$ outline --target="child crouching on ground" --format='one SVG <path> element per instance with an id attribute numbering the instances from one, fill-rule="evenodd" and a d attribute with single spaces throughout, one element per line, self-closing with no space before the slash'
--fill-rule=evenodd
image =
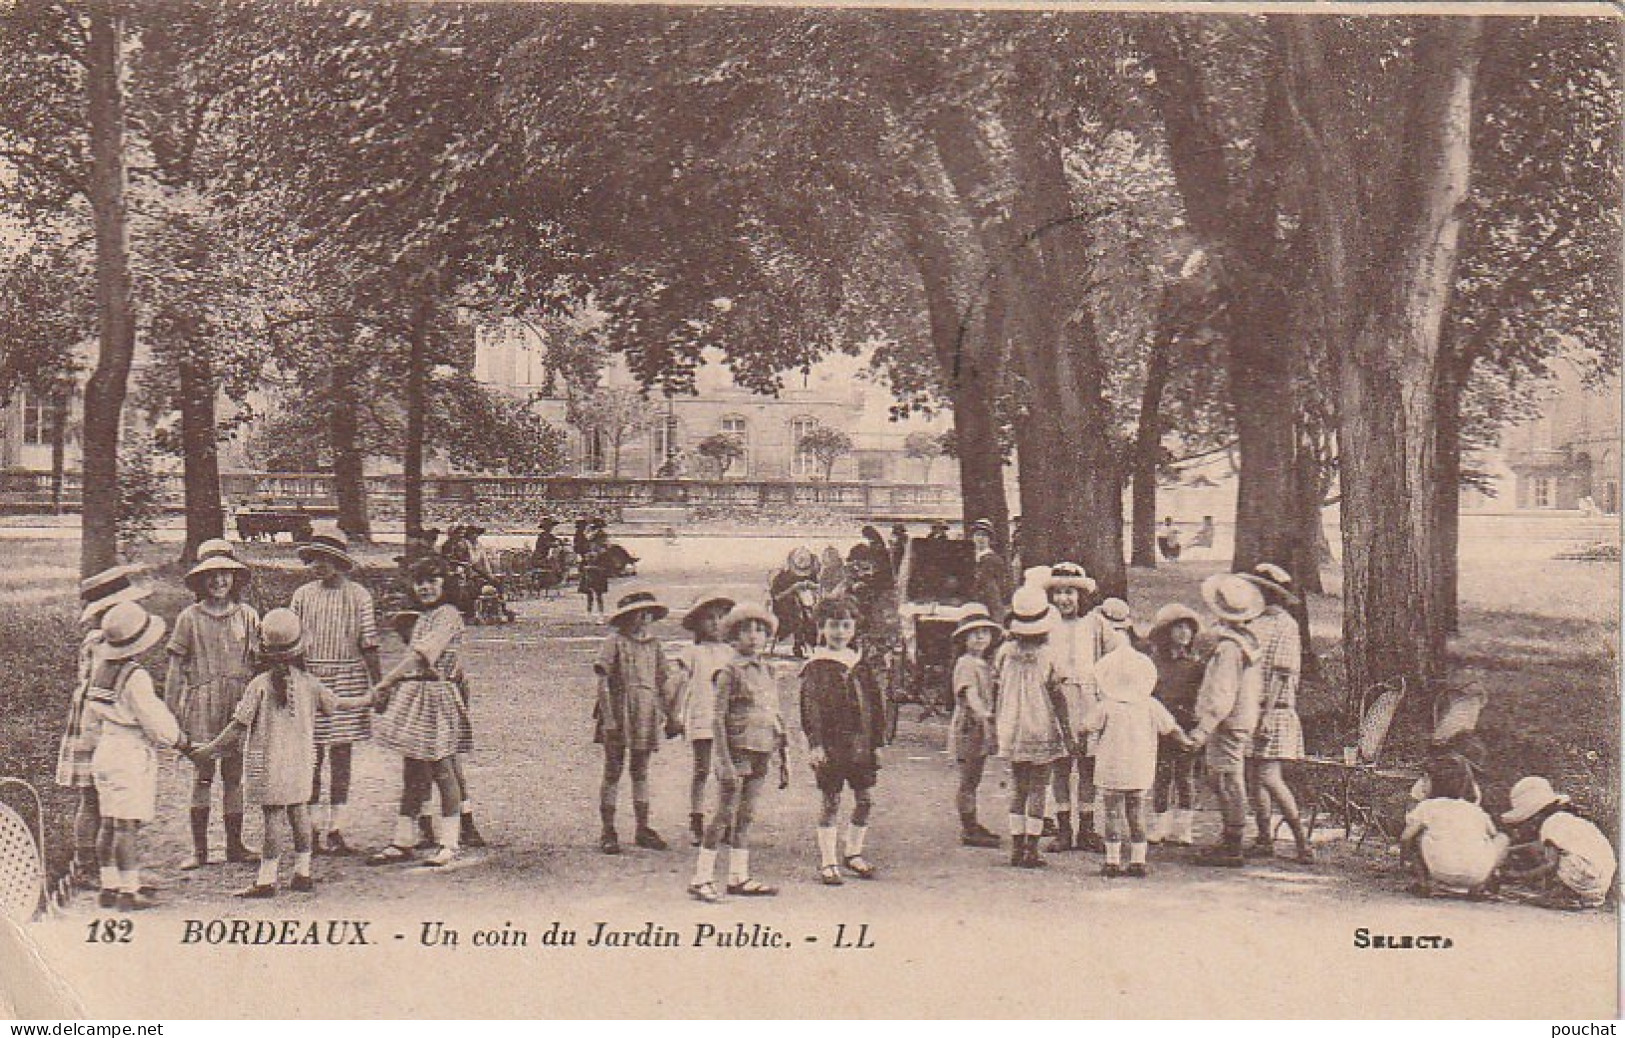
<path id="1" fill-rule="evenodd" d="M 1509 837 L 1496 832 L 1493 821 L 1474 800 L 1477 790 L 1466 762 L 1452 755 L 1436 754 L 1427 766 L 1427 797 L 1408 812 L 1400 840 L 1402 862 L 1409 861 L 1418 873 L 1412 892 L 1425 897 L 1439 891 L 1477 898 L 1485 895 L 1493 888 L 1496 871 L 1507 853 Z"/>
<path id="2" fill-rule="evenodd" d="M 1507 879 L 1535 887 L 1547 907 L 1570 909 L 1601 907 L 1611 889 L 1618 864 L 1613 847 L 1596 825 L 1573 811 L 1569 797 L 1556 792 L 1546 778 L 1530 775 L 1518 781 L 1510 791 L 1511 808 L 1501 816 L 1502 822 L 1513 830 L 1512 844 L 1503 874 Z"/>
<path id="3" fill-rule="evenodd" d="M 1157 665 L 1125 640 L 1097 662 L 1094 673 L 1101 698 L 1092 705 L 1082 730 L 1097 734 L 1095 784 L 1102 790 L 1106 815 L 1105 861 L 1100 872 L 1107 877 L 1123 876 L 1122 851 L 1126 836 L 1130 855 L 1126 875 L 1133 877 L 1147 876 L 1147 799 L 1156 777 L 1159 738 L 1166 736 L 1187 749 L 1192 745 L 1165 706 L 1151 695 L 1158 681 Z"/>
<path id="4" fill-rule="evenodd" d="M 820 640 L 802 670 L 800 693 L 801 722 L 809 747 L 809 757 L 823 802 L 815 837 L 820 855 L 819 878 L 824 885 L 839 886 L 843 883 L 837 864 L 839 800 L 843 785 L 852 788 L 854 804 L 840 862 L 858 879 L 873 879 L 876 869 L 862 854 L 872 807 L 871 792 L 880 770 L 877 749 L 885 743 L 885 707 L 880 686 L 870 660 L 851 647 L 856 630 L 857 608 L 844 598 L 823 599 L 814 611 Z"/>
<path id="5" fill-rule="evenodd" d="M 364 709 L 372 704 L 371 692 L 341 699 L 304 668 L 304 640 L 300 618 L 289 609 L 275 609 L 266 614 L 260 626 L 260 657 L 267 669 L 250 681 L 226 726 L 214 739 L 198 748 L 195 756 L 217 758 L 242 747 L 245 798 L 261 807 L 263 819 L 263 846 L 256 881 L 235 896 L 254 900 L 276 896 L 281 852 L 280 822 L 285 818 L 291 831 L 295 855 L 294 876 L 289 889 L 298 892 L 314 892 L 312 869 L 313 832 L 309 822 L 309 802 L 315 759 L 315 716 L 343 709 Z"/>
<path id="6" fill-rule="evenodd" d="M 688 892 L 697 900 L 712 903 L 722 900 L 714 882 L 715 865 L 723 838 L 729 842 L 727 893 L 744 896 L 773 896 L 779 891 L 750 876 L 748 838 L 756 802 L 768 775 L 771 755 L 779 747 L 783 731 L 778 709 L 779 696 L 776 680 L 762 654 L 775 629 L 772 615 L 759 606 L 747 603 L 736 605 L 722 621 L 722 633 L 734 646 L 736 656 L 715 675 L 716 702 L 713 753 L 718 790 L 718 811 L 707 825 Z"/>
<path id="7" fill-rule="evenodd" d="M 980 824 L 977 818 L 977 795 L 987 759 L 995 750 L 996 739 L 994 723 L 994 679 L 988 656 L 996 635 L 1003 629 L 992 620 L 985 606 L 972 602 L 964 607 L 953 638 L 961 650 L 952 675 L 955 709 L 950 726 L 950 743 L 960 770 L 956 803 L 961 825 L 961 844 L 973 847 L 998 847 L 1001 843 L 997 835 Z"/>

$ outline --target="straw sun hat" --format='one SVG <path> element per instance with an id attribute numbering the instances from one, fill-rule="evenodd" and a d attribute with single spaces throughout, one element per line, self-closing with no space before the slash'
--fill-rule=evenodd
<path id="1" fill-rule="evenodd" d="M 1012 598 L 1008 627 L 1012 634 L 1020 636 L 1044 635 L 1053 630 L 1058 614 L 1047 598 L 1041 586 L 1028 584 L 1017 590 Z"/>
<path id="2" fill-rule="evenodd" d="M 611 623 L 640 611 L 647 611 L 653 613 L 652 620 L 659 620 L 669 615 L 669 609 L 659 601 L 651 591 L 639 590 L 624 595 L 617 601 L 617 609 L 607 619 Z"/>
<path id="3" fill-rule="evenodd" d="M 143 570 L 141 566 L 133 564 L 121 564 L 102 571 L 80 582 L 81 622 L 88 623 L 102 616 L 108 610 L 119 603 L 140 601 L 150 596 L 153 592 L 150 586 L 135 583 L 132 578 Z"/>
<path id="4" fill-rule="evenodd" d="M 1203 599 L 1216 616 L 1223 620 L 1234 623 L 1244 623 L 1257 617 L 1263 612 L 1265 605 L 1262 594 L 1256 585 L 1242 576 L 1234 574 L 1215 574 L 1204 580 L 1201 587 Z"/>
<path id="5" fill-rule="evenodd" d="M 958 624 L 953 633 L 953 638 L 958 639 L 976 630 L 987 629 L 997 633 L 1002 631 L 1002 627 L 992 619 L 988 609 L 980 603 L 972 602 L 962 607 Z"/>
<path id="6" fill-rule="evenodd" d="M 297 554 L 301 561 L 308 563 L 318 556 L 322 556 L 334 562 L 347 571 L 354 568 L 354 559 L 348 552 L 348 542 L 341 537 L 324 533 L 315 535 L 299 547 Z"/>
<path id="7" fill-rule="evenodd" d="M 1509 797 L 1512 807 L 1501 816 L 1503 822 L 1510 824 L 1522 823 L 1552 804 L 1566 804 L 1570 802 L 1570 798 L 1555 791 L 1548 779 L 1540 776 L 1526 776 L 1513 785 Z"/>
<path id="8" fill-rule="evenodd" d="M 162 640 L 168 625 L 162 617 L 150 613 L 137 602 L 121 602 L 107 610 L 101 621 L 102 642 L 99 650 L 102 658 L 113 661 L 135 658 Z"/>

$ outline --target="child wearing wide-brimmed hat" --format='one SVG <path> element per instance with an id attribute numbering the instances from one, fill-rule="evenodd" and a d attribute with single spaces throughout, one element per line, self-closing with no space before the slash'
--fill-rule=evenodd
<path id="1" fill-rule="evenodd" d="M 1246 863 L 1242 845 L 1247 817 L 1245 764 L 1252 747 L 1259 716 L 1262 685 L 1258 664 L 1259 643 L 1247 625 L 1264 610 L 1264 601 L 1257 587 L 1236 574 L 1214 574 L 1202 583 L 1202 596 L 1218 621 L 1196 706 L 1196 729 L 1190 734 L 1198 747 L 1205 747 L 1205 761 L 1217 787 L 1223 823 L 1220 842 L 1198 857 L 1198 864 L 1239 868 Z"/>
<path id="2" fill-rule="evenodd" d="M 955 704 L 950 726 L 949 743 L 957 763 L 959 775 L 956 804 L 961 830 L 961 844 L 973 847 L 999 847 L 999 837 L 978 821 L 977 796 L 987 759 L 996 750 L 994 676 L 988 657 L 992 646 L 1003 628 L 992 619 L 986 607 L 979 603 L 970 603 L 963 607 L 953 637 L 958 653 L 951 679 Z"/>
<path id="3" fill-rule="evenodd" d="M 1167 737 L 1188 747 L 1190 742 L 1167 709 L 1151 695 L 1157 682 L 1156 664 L 1126 641 L 1098 660 L 1094 672 L 1100 698 L 1091 702 L 1082 729 L 1098 736 L 1094 779 L 1103 794 L 1106 817 L 1105 860 L 1101 874 L 1111 877 L 1123 874 L 1122 852 L 1125 839 L 1130 848 L 1126 875 L 1140 878 L 1147 874 L 1148 837 L 1146 822 L 1147 794 L 1155 782 L 1159 738 Z"/>
<path id="4" fill-rule="evenodd" d="M 169 663 L 165 683 L 165 700 L 193 742 L 206 743 L 226 728 L 252 676 L 261 618 L 242 598 L 250 577 L 249 568 L 237 559 L 231 545 L 223 539 L 208 539 L 198 546 L 196 563 L 184 577 L 196 600 L 178 615 L 168 642 Z M 243 756 L 233 751 L 218 758 L 201 756 L 196 759 L 189 817 L 194 852 L 180 867 L 187 871 L 209 863 L 208 839 L 212 787 L 217 768 L 224 787 L 222 801 L 226 840 L 226 861 L 236 863 L 254 860 L 242 841 L 244 815 L 243 782 Z"/>
<path id="5" fill-rule="evenodd" d="M 735 604 L 734 598 L 721 592 L 709 591 L 698 594 L 680 623 L 693 634 L 694 641 L 679 653 L 673 698 L 673 716 L 690 744 L 693 764 L 690 787 L 690 830 L 693 844 L 697 846 L 703 838 L 705 825 L 704 807 L 706 791 L 713 768 L 712 755 L 716 717 L 715 675 L 734 655 L 734 648 L 721 638 L 721 620 Z"/>
<path id="6" fill-rule="evenodd" d="M 281 824 L 285 819 L 290 829 L 295 855 L 294 874 L 289 890 L 306 893 L 315 891 L 312 868 L 313 835 L 308 816 L 310 778 L 315 764 L 314 730 L 317 716 L 345 710 L 362 711 L 373 703 L 371 690 L 356 696 L 338 697 L 304 668 L 304 635 L 298 616 L 286 607 L 270 610 L 261 622 L 258 659 L 265 669 L 250 681 L 223 730 L 194 754 L 198 758 L 219 756 L 237 749 L 244 761 L 246 799 L 262 808 L 263 844 L 255 883 L 235 895 L 247 899 L 266 899 L 276 895 L 281 853 Z"/>
<path id="7" fill-rule="evenodd" d="M 1104 650 L 1099 617 L 1092 609 L 1097 585 L 1080 564 L 1069 562 L 1059 562 L 1042 570 L 1042 585 L 1057 618 L 1049 638 L 1049 647 L 1063 676 L 1068 715 L 1074 727 L 1075 752 L 1056 761 L 1051 770 L 1051 795 L 1056 836 L 1047 849 L 1053 853 L 1083 848 L 1096 820 L 1092 802 L 1091 758 L 1084 752 L 1088 744 L 1081 729 L 1087 710 L 1086 698 L 1093 698 L 1092 672 L 1096 661 Z M 1077 802 L 1082 810 L 1075 836 L 1072 828 L 1074 774 L 1080 788 Z"/>
<path id="8" fill-rule="evenodd" d="M 837 861 L 859 879 L 872 879 L 877 872 L 864 853 L 873 793 L 880 767 L 878 749 L 886 743 L 886 719 L 881 680 L 872 661 L 852 647 L 857 621 L 856 605 L 835 597 L 821 601 L 814 613 L 820 641 L 800 674 L 800 712 L 810 760 L 823 803 L 815 835 L 820 857 L 819 878 L 826 885 L 842 885 Z M 837 826 L 841 788 L 851 787 L 854 805 L 843 842 Z"/>
<path id="9" fill-rule="evenodd" d="M 1201 632 L 1201 619 L 1195 611 L 1180 603 L 1170 603 L 1158 609 L 1147 637 L 1150 655 L 1157 669 L 1157 682 L 1153 695 L 1170 713 L 1183 731 L 1195 726 L 1194 710 L 1205 668 L 1196 650 L 1196 641 Z M 1159 746 L 1158 776 L 1154 794 L 1150 841 L 1156 843 L 1163 839 L 1188 847 L 1193 841 L 1194 811 L 1197 754 L 1168 737 Z"/>
<path id="10" fill-rule="evenodd" d="M 457 756 L 472 749 L 472 729 L 467 710 L 460 659 L 464 627 L 463 617 L 448 595 L 451 578 L 449 564 L 440 559 L 424 559 L 415 564 L 411 572 L 413 599 L 421 612 L 410 633 L 406 654 L 374 687 L 382 705 L 374 730 L 375 741 L 403 756 L 403 789 L 393 843 L 368 859 L 368 864 L 386 864 L 409 859 L 414 823 L 436 787 L 440 794 L 440 812 L 435 821 L 435 848 L 426 865 L 447 866 L 460 854 L 463 836 L 470 824 Z"/>
<path id="11" fill-rule="evenodd" d="M 1248 784 L 1252 791 L 1257 835 L 1248 856 L 1267 857 L 1274 856 L 1273 808 L 1278 807 L 1293 834 L 1299 862 L 1310 863 L 1314 858 L 1293 792 L 1286 779 L 1285 766 L 1304 757 L 1304 740 L 1296 703 L 1301 671 L 1300 627 L 1288 608 L 1298 600 L 1289 573 L 1279 566 L 1266 562 L 1239 576 L 1258 587 L 1266 602 L 1263 612 L 1247 624 L 1259 642 L 1258 666 L 1262 685 L 1261 712 L 1253 751 L 1248 760 Z"/>
<path id="12" fill-rule="evenodd" d="M 776 679 L 762 654 L 774 632 L 773 614 L 761 606 L 749 602 L 736 604 L 721 621 L 721 633 L 733 644 L 734 656 L 714 677 L 716 699 L 713 756 L 718 787 L 718 808 L 705 831 L 688 891 L 695 899 L 712 904 L 722 899 L 714 881 L 719 850 L 724 840 L 728 843 L 727 892 L 743 896 L 773 896 L 778 889 L 756 879 L 750 872 L 748 842 L 757 798 L 766 779 L 772 754 L 784 744 L 784 730 L 779 711 L 779 693 Z"/>
<path id="13" fill-rule="evenodd" d="M 100 621 L 107 610 L 122 602 L 139 602 L 152 595 L 151 585 L 134 580 L 143 567 L 122 563 L 84 579 L 80 582 L 81 625 L 87 630 L 78 649 L 77 682 L 71 696 L 59 749 L 55 780 L 57 785 L 74 790 L 77 795 L 74 823 L 74 850 L 73 873 L 80 884 L 91 882 L 97 869 L 97 844 L 100 828 L 100 813 L 91 761 L 95 743 L 85 738 L 84 723 L 85 695 L 95 659 L 95 650 L 101 640 Z"/>
<path id="14" fill-rule="evenodd" d="M 1511 807 L 1501 815 L 1501 821 L 1513 834 L 1504 875 L 1507 879 L 1535 887 L 1548 907 L 1560 908 L 1590 908 L 1602 906 L 1611 891 L 1617 870 L 1617 858 L 1613 847 L 1599 828 L 1575 809 L 1568 795 L 1557 792 L 1547 778 L 1529 775 L 1515 783 L 1510 792 Z"/>
<path id="15" fill-rule="evenodd" d="M 300 546 L 298 554 L 316 579 L 295 589 L 288 606 L 299 618 L 304 633 L 306 662 L 310 673 L 340 697 L 356 696 L 368 691 L 381 675 L 373 595 L 349 576 L 355 564 L 341 535 L 318 534 Z M 315 758 L 311 796 L 316 853 L 344 855 L 353 853 L 343 836 L 350 788 L 353 743 L 371 737 L 371 713 L 357 710 L 317 716 L 315 723 Z M 323 761 L 329 766 L 328 809 L 321 810 Z"/>
<path id="16" fill-rule="evenodd" d="M 997 694 L 995 717 L 997 752 L 1010 762 L 1012 775 L 1009 821 L 1013 842 L 1011 866 L 1037 868 L 1047 865 L 1037 848 L 1043 829 L 1046 795 L 1052 763 L 1074 752 L 1076 744 L 1063 690 L 1065 677 L 1047 646 L 1057 616 L 1040 585 L 1026 584 L 1014 593 L 1007 625 L 1010 637 L 999 649 L 994 666 Z"/>
<path id="17" fill-rule="evenodd" d="M 94 747 L 91 760 L 101 816 L 98 851 L 101 874 L 101 907 L 130 911 L 152 906 L 140 890 L 140 851 L 138 839 L 141 825 L 155 819 L 157 792 L 157 748 L 172 748 L 187 755 L 193 744 L 156 691 L 150 673 L 137 662 L 141 655 L 163 641 L 167 622 L 130 600 L 108 608 L 100 623 L 101 633 L 85 695 L 84 736 Z"/>
<path id="18" fill-rule="evenodd" d="M 667 850 L 666 841 L 650 826 L 650 797 L 648 772 L 651 756 L 658 750 L 662 734 L 674 738 L 677 729 L 666 722 L 671 715 L 673 679 L 660 641 L 653 636 L 652 624 L 670 612 L 651 591 L 639 590 L 622 595 L 608 621 L 612 631 L 606 636 L 594 665 L 598 679 L 594 741 L 602 745 L 605 756 L 600 795 L 601 832 L 599 846 L 603 854 L 621 853 L 615 822 L 620 777 L 630 761 L 636 828 L 634 842 L 639 848 Z"/>

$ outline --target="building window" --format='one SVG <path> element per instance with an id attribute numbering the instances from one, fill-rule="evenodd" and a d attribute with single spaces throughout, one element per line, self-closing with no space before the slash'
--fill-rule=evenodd
<path id="1" fill-rule="evenodd" d="M 28 392 L 24 394 L 23 411 L 23 442 L 31 447 L 49 444 L 51 439 L 52 415 L 53 410 L 49 403 L 34 392 Z"/>
<path id="2" fill-rule="evenodd" d="M 600 430 L 590 429 L 583 435 L 583 447 L 582 466 L 584 471 L 590 473 L 603 473 L 607 468 L 605 438 Z"/>
<path id="3" fill-rule="evenodd" d="M 1555 480 L 1549 476 L 1538 476 L 1533 478 L 1531 490 L 1531 505 L 1535 508 L 1555 508 Z"/>
<path id="4" fill-rule="evenodd" d="M 885 459 L 880 456 L 867 455 L 859 458 L 859 479 L 866 482 L 883 480 L 885 476 Z"/>
<path id="5" fill-rule="evenodd" d="M 665 415 L 656 421 L 652 433 L 651 470 L 655 475 L 666 476 L 676 476 L 678 444 L 678 423 L 675 415 Z"/>
<path id="6" fill-rule="evenodd" d="M 1620 483 L 1611 480 L 1603 482 L 1600 506 L 1602 513 L 1610 515 L 1617 515 L 1620 510 Z"/>
<path id="7" fill-rule="evenodd" d="M 808 416 L 800 416 L 791 421 L 791 441 L 793 454 L 792 473 L 795 478 L 810 479 L 819 474 L 820 468 L 817 458 L 811 453 L 802 449 L 801 444 L 804 438 L 818 428 L 817 420 Z"/>
<path id="8" fill-rule="evenodd" d="M 750 444 L 746 419 L 739 415 L 728 415 L 721 418 L 720 431 L 734 437 L 743 448 L 743 454 L 729 467 L 728 474 L 748 479 L 750 468 Z"/>

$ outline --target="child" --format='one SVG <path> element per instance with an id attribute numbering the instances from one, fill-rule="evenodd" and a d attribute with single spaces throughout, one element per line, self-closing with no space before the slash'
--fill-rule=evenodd
<path id="1" fill-rule="evenodd" d="M 997 847 L 1001 844 L 997 835 L 980 824 L 977 818 L 977 794 L 987 759 L 995 750 L 993 671 L 988 661 L 989 651 L 1001 627 L 992 620 L 985 606 L 977 602 L 964 606 L 953 637 L 960 652 L 952 675 L 955 709 L 950 726 L 950 741 L 959 769 L 959 783 L 956 803 L 961 825 L 961 844 L 973 847 Z"/>
<path id="2" fill-rule="evenodd" d="M 300 619 L 309 673 L 341 698 L 361 695 L 369 690 L 381 675 L 373 598 L 368 590 L 347 577 L 354 565 L 344 539 L 320 533 L 299 548 L 298 555 L 316 579 L 295 589 L 288 606 Z M 346 710 L 315 718 L 315 752 L 311 798 L 316 834 L 313 852 L 346 855 L 353 853 L 343 837 L 351 776 L 353 743 L 371 736 L 370 712 Z M 320 809 L 323 759 L 330 760 L 329 808 L 323 817 Z"/>
<path id="3" fill-rule="evenodd" d="M 649 591 L 638 591 L 622 596 L 608 621 L 613 630 L 604 641 L 594 668 L 598 676 L 595 741 L 603 745 L 605 757 L 600 800 L 602 828 L 599 849 L 607 855 L 622 853 L 614 823 L 620 779 L 629 753 L 636 827 L 634 845 L 645 849 L 666 850 L 669 846 L 649 824 L 650 813 L 648 771 L 651 755 L 658 750 L 663 726 L 671 737 L 676 726 L 669 726 L 671 679 L 661 642 L 653 636 L 652 623 L 670 612 Z"/>
<path id="4" fill-rule="evenodd" d="M 1129 843 L 1130 857 L 1126 875 L 1143 879 L 1147 874 L 1146 793 L 1154 784 L 1159 736 L 1168 736 L 1188 747 L 1190 743 L 1169 711 L 1151 695 L 1158 679 L 1156 664 L 1125 641 L 1098 661 L 1094 671 L 1102 699 L 1092 704 L 1083 728 L 1098 735 L 1094 781 L 1104 793 L 1107 832 L 1102 875 L 1109 877 L 1123 875 L 1121 855 L 1125 834 Z"/>
<path id="5" fill-rule="evenodd" d="M 723 617 L 735 604 L 733 599 L 720 593 L 701 593 L 680 623 L 694 635 L 694 642 L 679 655 L 673 713 L 690 743 L 693 761 L 690 796 L 690 826 L 693 845 L 698 846 L 703 838 L 705 825 L 704 798 L 711 771 L 715 718 L 715 675 L 733 656 L 734 649 L 721 639 L 720 624 Z"/>
<path id="6" fill-rule="evenodd" d="M 178 615 L 168 645 L 169 663 L 165 686 L 165 700 L 193 741 L 206 744 L 228 725 L 251 677 L 260 624 L 258 613 L 241 600 L 250 575 L 225 540 L 211 539 L 198 546 L 198 563 L 186 574 L 185 581 L 197 600 Z M 227 862 L 240 863 L 255 860 L 242 842 L 244 810 L 242 753 L 235 751 L 221 755 L 217 766 L 224 785 L 223 799 Z M 189 871 L 207 864 L 211 788 L 216 769 L 215 758 L 201 754 L 197 756 L 189 819 L 194 852 L 179 868 Z"/>
<path id="7" fill-rule="evenodd" d="M 312 832 L 308 816 L 309 787 L 315 759 L 314 731 L 316 715 L 342 709 L 363 709 L 372 703 L 372 694 L 341 699 L 304 669 L 302 632 L 298 616 L 286 608 L 268 611 L 260 627 L 260 658 L 267 669 L 250 681 L 227 724 L 215 738 L 198 749 L 196 757 L 217 756 L 236 749 L 244 761 L 246 798 L 262 807 L 263 847 L 255 883 L 235 895 L 247 899 L 264 899 L 276 896 L 281 853 L 280 822 L 287 819 L 296 856 L 291 891 L 314 892 L 312 869 Z"/>
<path id="8" fill-rule="evenodd" d="M 1266 604 L 1264 611 L 1248 625 L 1260 643 L 1258 664 L 1262 685 L 1261 709 L 1255 745 L 1247 766 L 1253 792 L 1257 836 L 1248 856 L 1269 857 L 1274 855 L 1273 806 L 1278 806 L 1294 837 L 1298 862 L 1311 863 L 1315 860 L 1294 795 L 1284 776 L 1285 765 L 1303 758 L 1304 746 L 1301 722 L 1295 706 L 1301 671 L 1300 627 L 1287 608 L 1297 600 L 1287 571 L 1265 562 L 1242 576 L 1260 589 Z"/>
<path id="9" fill-rule="evenodd" d="M 1037 869 L 1047 865 L 1037 849 L 1043 826 L 1046 792 L 1052 763 L 1076 750 L 1062 686 L 1065 680 L 1047 646 L 1048 636 L 1055 626 L 1056 614 L 1040 586 L 1025 585 L 1013 594 L 1008 629 L 1012 637 L 1000 648 L 995 665 L 997 695 L 996 734 L 998 752 L 1010 761 L 1013 781 L 1009 820 L 1013 843 L 1010 865 Z"/>
<path id="10" fill-rule="evenodd" d="M 74 819 L 74 848 L 73 874 L 77 883 L 86 886 L 97 873 L 97 845 L 100 827 L 100 814 L 91 760 L 95 743 L 86 739 L 84 729 L 85 695 L 95 658 L 95 649 L 101 639 L 99 623 L 106 611 L 121 602 L 144 600 L 152 594 L 150 586 L 136 584 L 131 578 L 142 570 L 136 565 L 118 565 L 85 579 L 80 583 L 81 623 L 87 630 L 79 649 L 77 674 L 78 682 L 70 699 L 68 714 L 60 742 L 56 776 L 56 784 L 76 791 L 77 801 Z"/>
<path id="11" fill-rule="evenodd" d="M 609 579 L 610 562 L 607 556 L 609 541 L 602 520 L 594 519 L 585 528 L 579 564 L 579 590 L 586 598 L 586 610 L 588 615 L 592 614 L 595 605 L 601 615 L 604 611 Z"/>
<path id="12" fill-rule="evenodd" d="M 815 613 L 821 641 L 802 670 L 800 696 L 802 727 L 808 741 L 809 757 L 822 798 L 822 810 L 815 835 L 820 855 L 819 879 L 824 885 L 842 885 L 837 859 L 839 797 L 843 786 L 850 786 L 855 800 L 840 862 L 859 879 L 873 879 L 877 870 L 862 854 L 873 801 L 870 796 L 880 767 L 876 750 L 885 743 L 885 708 L 880 685 L 869 661 L 852 648 L 858 612 L 854 604 L 839 598 L 820 601 Z"/>
<path id="13" fill-rule="evenodd" d="M 107 609 L 100 626 L 102 637 L 96 648 L 85 697 L 84 736 L 94 747 L 91 760 L 101 816 L 98 849 L 101 879 L 100 906 L 126 912 L 152 907 L 153 902 L 140 892 L 140 855 L 138 839 L 141 825 L 156 817 L 157 748 L 172 748 L 189 755 L 193 744 L 155 691 L 152 677 L 135 659 L 163 640 L 167 624 L 135 602 L 126 601 Z"/>
<path id="14" fill-rule="evenodd" d="M 1500 817 L 1504 824 L 1515 828 L 1509 855 L 1524 860 L 1532 859 L 1539 864 L 1506 868 L 1506 878 L 1536 885 L 1542 892 L 1544 905 L 1566 909 L 1601 907 L 1612 886 L 1617 866 L 1616 855 L 1610 843 L 1597 826 L 1571 809 L 1569 796 L 1557 793 L 1547 779 L 1535 775 L 1520 779 L 1510 790 L 1511 808 Z"/>
<path id="15" fill-rule="evenodd" d="M 1223 824 L 1221 841 L 1198 856 L 1197 864 L 1224 867 L 1242 867 L 1246 860 L 1242 847 L 1247 813 L 1245 764 L 1258 722 L 1262 685 L 1257 663 L 1259 646 L 1247 623 L 1263 612 L 1264 602 L 1258 589 L 1242 577 L 1231 574 L 1215 574 L 1202 582 L 1203 598 L 1219 621 L 1196 704 L 1197 727 L 1191 734 L 1195 745 L 1206 748 L 1205 760 L 1217 786 Z"/>
<path id="16" fill-rule="evenodd" d="M 762 654 L 774 632 L 772 615 L 760 606 L 741 602 L 724 617 L 720 629 L 736 650 L 733 658 L 715 676 L 716 701 L 713 755 L 719 792 L 717 813 L 707 826 L 688 893 L 697 900 L 713 904 L 722 899 L 713 882 L 718 849 L 725 836 L 729 844 L 727 893 L 744 896 L 774 896 L 778 890 L 750 876 L 748 838 L 757 798 L 768 774 L 770 758 L 783 739 L 777 684 Z"/>
<path id="17" fill-rule="evenodd" d="M 449 570 L 443 560 L 425 558 L 412 566 L 413 596 L 422 611 L 412 628 L 407 653 L 378 683 L 374 692 L 384 701 L 376 731 L 377 741 L 404 757 L 402 795 L 393 843 L 368 859 L 368 864 L 381 865 L 412 859 L 414 820 L 436 786 L 439 790 L 441 811 L 437 831 L 437 848 L 425 864 L 438 867 L 451 864 L 461 851 L 463 794 L 454 761 L 470 730 L 464 699 L 457 684 L 461 674 L 459 659 L 464 626 L 461 612 L 448 599 Z"/>
<path id="18" fill-rule="evenodd" d="M 1194 710 L 1203 675 L 1203 665 L 1194 647 L 1200 631 L 1200 618 L 1195 611 L 1179 603 L 1171 603 L 1158 610 L 1147 638 L 1158 676 L 1153 696 L 1167 709 L 1183 732 L 1195 726 Z M 1151 828 L 1150 841 L 1155 843 L 1163 839 L 1182 846 L 1191 846 L 1193 837 L 1196 755 L 1173 739 L 1165 739 L 1159 749 L 1158 776 L 1153 805 L 1156 813 Z"/>
<path id="19" fill-rule="evenodd" d="M 1497 833 L 1491 818 L 1476 803 L 1466 799 L 1474 783 L 1464 762 L 1447 755 L 1437 755 L 1428 766 L 1429 797 L 1408 812 L 1400 840 L 1402 860 L 1413 861 L 1418 877 L 1413 892 L 1430 897 L 1437 886 L 1475 898 L 1484 897 L 1492 885 L 1495 872 L 1508 851 L 1509 837 Z"/>
<path id="20" fill-rule="evenodd" d="M 1092 673 L 1093 663 L 1120 646 L 1133 643 L 1132 612 L 1127 603 L 1120 598 L 1110 597 L 1104 599 L 1084 616 L 1086 644 L 1093 655 L 1088 657 L 1089 667 L 1081 671 L 1084 688 L 1083 700 L 1087 703 L 1097 702 L 1100 697 Z M 1105 809 L 1103 792 L 1094 779 L 1096 734 L 1087 732 L 1080 746 L 1079 792 L 1081 812 L 1077 845 L 1079 849 L 1097 852 L 1104 852 Z"/>
<path id="21" fill-rule="evenodd" d="M 1085 600 L 1096 592 L 1097 584 L 1077 563 L 1061 562 L 1048 569 L 1043 585 L 1058 618 L 1048 642 L 1064 679 L 1063 689 L 1079 752 L 1059 759 L 1053 767 L 1051 780 L 1055 814 L 1055 838 L 1046 848 L 1052 853 L 1084 848 L 1096 820 L 1088 795 L 1091 783 L 1089 773 L 1093 760 L 1080 751 L 1087 744 L 1075 727 L 1082 724 L 1086 711 L 1085 695 L 1092 695 L 1092 671 L 1101 649 L 1100 625 L 1097 612 L 1085 612 Z M 1081 814 L 1075 840 L 1072 827 L 1074 771 L 1078 778 Z"/>

